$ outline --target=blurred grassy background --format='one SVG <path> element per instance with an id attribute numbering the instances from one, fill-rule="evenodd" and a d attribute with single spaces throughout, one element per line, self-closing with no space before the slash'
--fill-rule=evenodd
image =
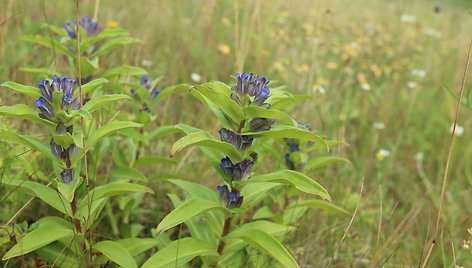
<path id="1" fill-rule="evenodd" d="M 148 69 L 152 77 L 163 76 L 162 85 L 184 82 L 192 83 L 191 73 L 199 74 L 203 81 L 214 79 L 233 83 L 231 76 L 240 71 L 260 73 L 297 94 L 310 94 L 315 97 L 292 108 L 294 115 L 299 121 L 310 123 L 319 134 L 348 143 L 329 153 L 347 157 L 353 164 L 330 166 L 311 174 L 330 192 L 334 202 L 352 211 L 359 202 L 359 210 L 343 243 L 337 248 L 351 219 L 314 211 L 300 223 L 300 229 L 291 235 L 289 244 L 304 267 L 325 267 L 330 260 L 332 267 L 363 266 L 379 267 L 384 262 L 389 267 L 418 266 L 427 236 L 433 232 L 456 100 L 446 87 L 457 95 L 472 31 L 472 16 L 467 12 L 472 6 L 471 1 L 376 1 L 372 0 L 220 1 L 148 1 L 100 0 L 97 18 L 102 27 L 121 26 L 143 41 L 143 46 L 128 47 L 107 62 L 108 66 L 131 63 Z M 26 1 L 0 0 L 0 80 L 36 84 L 36 77 L 17 70 L 23 66 L 42 67 L 52 65 L 62 66 L 50 52 L 21 41 L 22 34 L 45 33 L 39 26 L 44 22 L 60 25 L 75 17 L 75 1 Z M 467 229 L 472 227 L 472 133 L 472 110 L 463 108 L 459 120 L 464 133 L 456 138 L 446 195 L 442 239 L 433 252 L 434 267 L 452 267 L 455 257 L 458 265 L 472 267 L 472 239 Z M 194 109 L 203 109 L 190 98 L 179 96 L 166 102 L 161 108 L 163 125 L 184 122 L 208 129 L 217 129 L 210 114 L 207 118 Z M 184 161 L 195 168 L 191 179 L 213 186 L 216 173 L 197 158 L 186 155 Z M 94 14 L 96 1 L 81 1 L 81 16 Z M 12 98 L 2 89 L 0 104 L 12 104 Z M 364 191 L 360 200 L 357 195 L 364 177 Z M 472 90 L 469 77 L 466 90 Z"/>

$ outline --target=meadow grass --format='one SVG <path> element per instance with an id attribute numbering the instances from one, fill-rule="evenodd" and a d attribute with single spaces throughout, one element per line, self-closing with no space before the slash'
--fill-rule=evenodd
<path id="1" fill-rule="evenodd" d="M 202 81 L 211 80 L 232 81 L 231 75 L 240 71 L 262 73 L 277 85 L 284 85 L 295 94 L 311 94 L 312 98 L 293 107 L 294 117 L 313 126 L 317 132 L 346 143 L 325 154 L 347 157 L 352 165 L 335 164 L 311 173 L 330 193 L 334 202 L 352 212 L 359 206 L 350 226 L 350 217 L 313 211 L 300 222 L 298 231 L 290 235 L 288 244 L 302 267 L 380 267 L 405 267 L 418 266 L 425 254 L 426 242 L 433 233 L 440 199 L 441 186 L 457 95 L 466 59 L 466 50 L 471 37 L 472 16 L 466 12 L 472 7 L 471 2 L 397 1 L 352 0 L 318 1 L 301 0 L 293 1 L 117 1 L 101 0 L 96 19 L 109 27 L 116 23 L 130 30 L 131 35 L 141 39 L 144 45 L 128 47 L 117 53 L 107 66 L 131 63 L 147 68 L 153 76 L 162 76 L 161 85 L 191 81 L 192 73 L 200 74 Z M 445 197 L 440 238 L 430 259 L 431 267 L 472 266 L 472 253 L 464 243 L 472 238 L 467 229 L 472 227 L 472 133 L 472 110 L 463 107 L 458 122 L 464 131 L 455 140 Z M 57 67 L 66 64 L 55 60 L 55 55 L 22 41 L 20 35 L 41 32 L 40 23 L 47 22 L 60 25 L 74 16 L 74 5 L 68 1 L 24 1 L 1 0 L 0 53 L 0 79 L 34 84 L 37 78 L 18 69 L 23 66 L 43 66 L 46 61 Z M 216 130 L 222 126 L 215 124 L 207 110 L 185 94 L 170 98 L 159 108 L 158 124 L 195 123 L 197 127 Z M 198 151 L 180 156 L 181 163 L 192 166 L 193 172 L 185 176 L 214 188 L 217 174 L 201 161 Z M 3 223 L 25 203 L 26 198 L 12 194 L 4 204 L 0 218 Z M 81 1 L 81 15 L 94 15 L 96 1 Z M 165 139 L 152 151 L 164 155 L 168 153 L 172 139 Z M 12 104 L 15 98 L 2 89 L 0 104 Z M 6 124 L 33 132 L 30 127 L 11 120 L 0 119 Z M 469 78 L 465 88 L 467 96 L 472 84 Z M 180 168 L 158 167 L 175 173 Z M 20 219 L 29 220 L 26 211 Z M 32 211 L 40 205 L 33 205 L 28 209 Z M 152 168 L 146 173 L 152 177 Z M 159 207 L 166 204 L 150 204 Z"/>

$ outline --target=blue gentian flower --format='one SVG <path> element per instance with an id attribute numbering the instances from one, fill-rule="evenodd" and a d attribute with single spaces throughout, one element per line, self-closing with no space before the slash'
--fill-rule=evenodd
<path id="1" fill-rule="evenodd" d="M 47 119 L 52 120 L 55 116 L 53 109 L 49 102 L 43 97 L 40 97 L 35 103 L 36 107 L 39 108 L 40 111 L 39 116 L 44 119 Z"/>
<path id="2" fill-rule="evenodd" d="M 72 169 L 64 169 L 61 173 L 62 182 L 66 184 L 70 184 L 74 177 L 74 170 Z"/>
<path id="3" fill-rule="evenodd" d="M 94 36 L 97 32 L 98 26 L 97 22 L 93 21 L 90 17 L 87 16 L 79 20 L 79 26 L 81 26 L 86 32 L 88 36 Z M 76 38 L 76 28 L 75 30 L 77 23 L 75 19 L 71 22 L 67 22 L 64 24 L 64 28 L 65 28 L 70 38 Z"/>
<path id="4" fill-rule="evenodd" d="M 233 164 L 229 157 L 226 157 L 221 160 L 220 166 L 223 171 L 226 175 L 231 181 L 235 180 L 236 181 L 245 180 L 249 178 L 251 174 L 253 165 L 254 165 L 254 161 L 247 159 L 243 160 L 243 161 L 236 164 Z"/>
<path id="5" fill-rule="evenodd" d="M 222 205 L 229 209 L 238 208 L 240 207 L 243 201 L 243 196 L 240 196 L 239 192 L 233 189 L 230 193 L 228 186 L 227 185 L 217 186 L 217 190 L 220 194 L 220 201 Z"/>
<path id="6" fill-rule="evenodd" d="M 149 101 L 151 101 L 155 99 L 160 92 L 160 88 L 155 87 L 155 88 L 152 89 L 149 96 Z"/>
<path id="7" fill-rule="evenodd" d="M 275 123 L 275 120 L 273 119 L 261 118 L 255 118 L 250 121 L 250 128 L 252 132 L 258 132 L 270 130 L 271 126 Z"/>
<path id="8" fill-rule="evenodd" d="M 143 108 L 144 111 L 148 113 L 151 113 L 151 109 L 150 111 L 149 106 L 148 108 L 147 106 Z"/>
<path id="9" fill-rule="evenodd" d="M 143 76 L 140 78 L 141 84 L 141 85 L 147 89 L 150 89 L 152 86 L 151 82 L 152 82 L 147 76 Z"/>
<path id="10" fill-rule="evenodd" d="M 51 150 L 52 152 L 56 157 L 61 159 L 62 158 L 63 148 L 59 145 L 55 143 L 53 139 L 51 139 L 50 144 Z"/>
<path id="11" fill-rule="evenodd" d="M 75 79 L 54 75 L 51 81 L 47 80 L 43 80 L 38 83 L 38 88 L 40 91 L 42 96 L 36 101 L 36 107 L 38 107 L 40 111 L 40 116 L 45 119 L 54 120 L 55 114 L 52 105 L 52 100 L 54 91 L 58 91 L 62 93 L 62 98 L 61 109 L 64 111 L 69 111 L 70 109 L 77 110 L 79 107 L 79 98 L 73 98 L 74 92 L 77 82 Z"/>
<path id="12" fill-rule="evenodd" d="M 231 88 L 236 94 L 232 94 L 231 98 L 240 105 L 240 100 L 244 95 L 248 95 L 255 98 L 254 99 L 251 104 L 262 106 L 269 108 L 270 104 L 264 102 L 270 95 L 270 91 L 267 86 L 270 81 L 266 78 L 262 76 L 256 74 L 250 73 L 237 73 L 236 76 L 237 84 Z"/>
<path id="13" fill-rule="evenodd" d="M 245 136 L 239 135 L 225 128 L 222 128 L 219 132 L 221 140 L 225 142 L 231 143 L 234 147 L 240 151 L 244 151 L 245 150 L 251 146 L 253 141 L 253 138 L 249 136 Z"/>

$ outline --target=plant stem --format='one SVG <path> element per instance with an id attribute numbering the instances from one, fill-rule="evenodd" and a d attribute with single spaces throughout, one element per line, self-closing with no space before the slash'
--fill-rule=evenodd
<path id="1" fill-rule="evenodd" d="M 225 220 L 223 231 L 218 247 L 218 251 L 219 255 L 223 255 L 222 254 L 224 250 L 225 244 L 223 240 L 227 235 L 229 232 L 231 225 L 232 221 L 232 217 L 230 217 Z"/>

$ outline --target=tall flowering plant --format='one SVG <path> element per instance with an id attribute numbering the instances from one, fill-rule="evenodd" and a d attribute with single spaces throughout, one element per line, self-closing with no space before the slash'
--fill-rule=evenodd
<path id="1" fill-rule="evenodd" d="M 220 181 L 215 191 L 191 182 L 175 179 L 168 180 L 186 191 L 190 198 L 185 201 L 174 195 L 170 196 L 175 208 L 158 225 L 155 231 L 157 237 L 165 236 L 167 230 L 182 224 L 188 228 L 190 236 L 170 243 L 184 248 L 197 242 L 202 250 L 197 254 L 207 266 L 216 267 L 231 265 L 242 266 L 249 265 L 248 248 L 257 247 L 285 267 L 299 267 L 290 251 L 281 242 L 282 238 L 295 227 L 274 219 L 263 220 L 254 216 L 255 208 L 263 206 L 273 207 L 270 203 L 271 195 L 280 193 L 279 189 L 289 188 L 311 195 L 319 196 L 318 203 L 337 211 L 344 211 L 331 203 L 329 194 L 322 186 L 310 178 L 296 171 L 288 169 L 277 170 L 264 174 L 260 174 L 266 151 L 265 145 L 273 141 L 297 140 L 326 145 L 325 140 L 300 125 L 286 113 L 273 107 L 280 107 L 288 100 L 294 99 L 291 95 L 278 89 L 270 90 L 269 85 L 270 81 L 265 77 L 251 73 L 236 74 L 236 84 L 231 87 L 223 83 L 214 81 L 193 87 L 190 92 L 213 112 L 220 121 L 221 127 L 218 132 L 218 138 L 204 130 L 180 124 L 173 127 L 182 132 L 184 136 L 175 142 L 171 149 L 171 156 L 187 148 L 194 146 L 200 147 L 220 176 Z M 144 267 L 151 267 L 164 257 L 158 252 L 144 263 Z"/>

